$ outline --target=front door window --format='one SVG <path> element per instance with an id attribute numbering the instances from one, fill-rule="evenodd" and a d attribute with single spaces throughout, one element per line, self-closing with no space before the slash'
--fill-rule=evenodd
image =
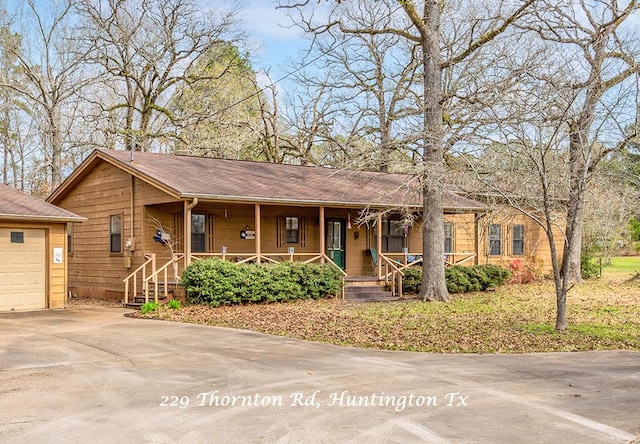
<path id="1" fill-rule="evenodd" d="M 345 266 L 343 229 L 343 221 L 339 220 L 329 220 L 327 223 L 326 244 L 328 257 L 339 266 L 344 269 Z"/>

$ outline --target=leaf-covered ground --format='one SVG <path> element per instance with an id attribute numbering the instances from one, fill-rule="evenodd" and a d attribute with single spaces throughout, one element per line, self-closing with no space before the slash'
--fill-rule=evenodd
<path id="1" fill-rule="evenodd" d="M 555 296 L 551 282 L 522 285 L 510 285 L 493 292 L 454 295 L 451 303 L 426 303 L 416 300 L 380 303 L 354 303 L 335 299 L 315 301 L 309 300 L 279 304 L 232 306 L 213 308 L 205 306 L 187 306 L 177 310 L 162 308 L 156 313 L 136 316 L 191 323 L 246 329 L 307 340 L 359 347 L 445 353 L 511 353 L 619 349 L 640 350 L 640 279 L 630 279 L 627 273 L 624 277 L 604 278 L 576 286 L 570 291 L 567 305 L 569 328 L 566 333 L 558 333 L 553 329 L 555 318 Z"/>

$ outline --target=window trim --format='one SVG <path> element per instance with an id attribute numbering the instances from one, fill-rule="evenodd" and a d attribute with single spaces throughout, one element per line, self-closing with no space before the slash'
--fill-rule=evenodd
<path id="1" fill-rule="evenodd" d="M 284 216 L 284 236 L 285 244 L 290 244 L 295 245 L 300 244 L 301 224 L 301 218 L 298 216 Z M 289 220 L 294 220 L 295 218 L 296 224 L 296 228 L 289 228 Z M 295 241 L 289 240 L 294 238 L 289 235 L 295 233 Z"/>
<path id="2" fill-rule="evenodd" d="M 402 253 L 408 242 L 408 227 L 407 230 L 407 234 L 405 234 L 405 224 L 402 219 L 398 218 L 388 218 L 383 220 L 382 225 L 382 237 L 381 235 L 383 253 Z M 399 250 L 389 250 L 389 240 L 391 239 L 400 239 L 400 243 L 401 245 Z M 392 235 L 392 223 L 398 223 L 401 228 L 401 235 Z"/>
<path id="3" fill-rule="evenodd" d="M 524 224 L 515 224 L 511 226 L 511 250 L 512 248 L 511 254 L 514 256 L 525 256 L 525 228 Z M 515 234 L 515 227 L 522 227 L 520 232 L 521 236 L 519 239 L 516 239 Z M 515 243 L 516 241 L 520 242 L 520 252 L 516 253 Z"/>
<path id="4" fill-rule="evenodd" d="M 498 224 L 489 224 L 488 241 L 488 256 L 496 257 L 501 256 L 503 252 L 502 237 L 502 225 Z M 498 232 L 498 238 L 496 239 L 492 237 L 492 228 L 497 226 Z M 498 249 L 497 253 L 493 253 L 493 249 L 494 243 L 497 243 L 497 247 Z"/>
<path id="5" fill-rule="evenodd" d="M 444 240 L 443 244 L 444 248 L 444 253 L 447 254 L 453 254 L 455 251 L 455 246 L 454 241 L 455 238 L 454 233 L 454 223 L 445 221 L 443 225 L 444 235 Z M 450 239 L 450 250 L 452 251 L 447 251 L 447 239 Z M 446 227 L 449 226 L 450 228 L 450 237 L 447 237 L 447 232 Z"/>
<path id="6" fill-rule="evenodd" d="M 67 255 L 72 256 L 73 256 L 74 248 L 74 227 L 72 223 L 67 223 L 66 233 L 67 235 Z"/>
<path id="7" fill-rule="evenodd" d="M 191 216 L 191 253 L 208 253 L 207 236 L 207 231 L 208 215 L 204 213 L 192 213 Z M 204 240 L 203 245 L 203 251 L 195 251 L 194 248 L 195 243 L 194 242 L 194 237 L 193 222 L 195 216 L 200 216 L 204 217 L 204 221 L 202 225 L 204 230 L 200 233 L 196 233 L 203 236 Z"/>
<path id="8" fill-rule="evenodd" d="M 116 256 L 120 256 L 124 254 L 123 242 L 124 220 L 123 213 L 117 214 L 111 214 L 109 217 L 109 251 L 110 255 Z M 117 217 L 120 222 L 120 228 L 119 233 L 113 233 L 113 220 Z M 117 234 L 120 238 L 119 247 L 119 251 L 113 251 L 114 242 L 114 238 Z"/>

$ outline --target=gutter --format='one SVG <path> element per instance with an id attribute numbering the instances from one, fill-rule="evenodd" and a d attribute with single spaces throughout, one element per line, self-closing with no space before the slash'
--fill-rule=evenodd
<path id="1" fill-rule="evenodd" d="M 22 215 L 4 214 L 0 214 L 0 221 L 28 221 L 49 222 L 72 223 L 79 223 L 83 222 L 87 220 L 87 218 L 78 216 L 74 218 L 70 217 L 43 216 L 35 215 Z"/>
<path id="2" fill-rule="evenodd" d="M 185 200 L 192 199 L 200 199 L 212 201 L 240 202 L 247 203 L 261 203 L 284 204 L 295 206 L 324 206 L 343 207 L 345 208 L 366 206 L 377 207 L 403 207 L 408 208 L 421 209 L 423 205 L 411 204 L 398 204 L 379 202 L 356 202 L 334 201 L 293 200 L 284 198 L 268 198 L 241 196 L 226 196 L 199 194 L 198 195 L 188 194 L 181 194 L 180 197 Z M 443 207 L 447 211 L 485 211 L 488 207 Z"/>

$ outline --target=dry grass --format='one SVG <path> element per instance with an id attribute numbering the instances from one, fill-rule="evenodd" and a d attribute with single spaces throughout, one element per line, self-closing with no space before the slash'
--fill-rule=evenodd
<path id="1" fill-rule="evenodd" d="M 146 316 L 165 320 L 253 330 L 271 334 L 357 347 L 448 353 L 511 353 L 619 349 L 640 350 L 640 279 L 631 279 L 628 272 L 606 274 L 603 278 L 574 287 L 569 293 L 567 314 L 570 327 L 566 333 L 558 333 L 553 328 L 555 317 L 555 296 L 551 282 L 506 286 L 494 292 L 454 295 L 452 303 L 425 303 L 415 300 L 409 300 L 390 303 L 352 303 L 339 300 L 303 301 L 280 304 L 233 306 L 214 308 L 203 306 L 188 306 L 178 310 L 162 308 L 157 312 Z"/>

